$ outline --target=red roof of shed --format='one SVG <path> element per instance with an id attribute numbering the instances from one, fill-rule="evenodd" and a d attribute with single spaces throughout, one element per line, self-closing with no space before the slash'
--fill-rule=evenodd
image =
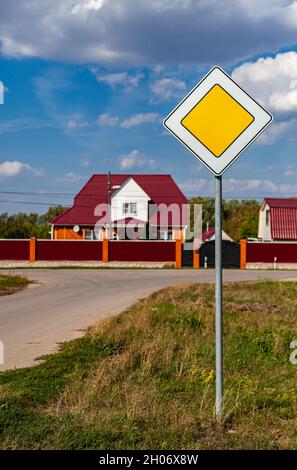
<path id="1" fill-rule="evenodd" d="M 77 195 L 74 200 L 74 205 L 54 219 L 51 223 L 57 225 L 95 225 L 100 217 L 93 214 L 97 205 L 108 203 L 108 174 L 94 174 L 84 186 Z M 122 185 L 128 178 L 133 178 L 136 182 L 148 195 L 151 199 L 151 202 L 158 205 L 163 204 L 169 206 L 174 203 L 181 205 L 186 204 L 187 200 L 170 175 L 138 174 L 111 174 L 110 179 L 111 187 Z"/>
<path id="2" fill-rule="evenodd" d="M 215 234 L 215 227 L 210 227 L 209 229 L 202 232 L 202 237 L 201 235 L 202 241 L 206 241 L 210 238 Z"/>
<path id="3" fill-rule="evenodd" d="M 272 239 L 277 240 L 297 240 L 297 198 L 265 198 L 265 200 L 270 207 L 271 235 Z"/>
<path id="4" fill-rule="evenodd" d="M 265 198 L 265 200 L 270 207 L 273 208 L 296 208 L 297 210 L 297 198 Z"/>

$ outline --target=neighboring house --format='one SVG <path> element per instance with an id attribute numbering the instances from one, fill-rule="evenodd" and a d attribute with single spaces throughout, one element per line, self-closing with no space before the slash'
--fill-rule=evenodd
<path id="1" fill-rule="evenodd" d="M 167 240 L 183 238 L 187 222 L 187 210 L 182 211 L 182 207 L 186 205 L 187 200 L 170 175 L 150 175 L 140 174 L 134 175 L 112 174 L 94 174 L 75 197 L 73 206 L 54 219 L 51 223 L 52 239 L 84 239 L 88 240 L 109 238 L 111 233 L 111 239 L 145 238 L 149 229 L 150 234 L 155 233 L 151 238 Z M 110 201 L 111 209 L 109 217 L 107 208 Z"/>
<path id="2" fill-rule="evenodd" d="M 202 233 L 202 237 L 201 237 L 203 242 L 206 242 L 215 240 L 215 227 L 211 227 L 207 230 L 206 230 Z M 223 229 L 222 232 L 222 240 L 233 241 L 233 240 Z"/>
<path id="3" fill-rule="evenodd" d="M 297 198 L 265 198 L 260 208 L 259 215 L 258 238 L 264 241 L 282 241 L 297 240 Z"/>

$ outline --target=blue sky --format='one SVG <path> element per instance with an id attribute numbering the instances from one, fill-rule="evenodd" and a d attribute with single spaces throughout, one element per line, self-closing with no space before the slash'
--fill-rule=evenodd
<path id="1" fill-rule="evenodd" d="M 71 198 L 92 174 L 110 171 L 118 173 L 171 173 L 187 195 L 213 195 L 214 177 L 196 159 L 163 129 L 162 120 L 213 65 L 219 65 L 274 114 L 274 122 L 264 136 L 242 155 L 224 175 L 224 196 L 231 197 L 297 196 L 296 130 L 297 126 L 297 2 L 281 0 L 195 0 L 63 0 L 32 1 L 2 0 L 0 24 L 0 79 L 5 87 L 4 105 L 0 105 L 0 212 L 32 211 L 45 212 L 49 203 L 71 204 Z"/>

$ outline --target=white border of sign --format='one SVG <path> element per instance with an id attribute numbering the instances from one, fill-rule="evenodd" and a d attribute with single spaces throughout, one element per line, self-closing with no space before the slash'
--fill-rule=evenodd
<path id="1" fill-rule="evenodd" d="M 164 120 L 163 124 L 176 138 L 216 175 L 221 175 L 241 154 L 264 130 L 273 120 L 273 116 L 268 112 L 231 79 L 221 68 L 216 66 L 201 80 Z M 184 118 L 210 90 L 214 85 L 220 85 L 227 92 L 254 117 L 253 121 L 233 142 L 223 153 L 219 158 L 215 156 L 196 138 L 180 123 Z"/>

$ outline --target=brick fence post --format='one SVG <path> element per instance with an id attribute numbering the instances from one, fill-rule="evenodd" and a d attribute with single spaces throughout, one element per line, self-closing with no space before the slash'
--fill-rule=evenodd
<path id="1" fill-rule="evenodd" d="M 240 269 L 246 269 L 247 251 L 247 241 L 245 240 L 240 240 Z"/>
<path id="2" fill-rule="evenodd" d="M 31 237 L 29 241 L 29 261 L 31 262 L 35 262 L 36 260 L 36 249 L 37 241 L 36 237 Z"/>
<path id="3" fill-rule="evenodd" d="M 175 262 L 176 268 L 180 269 L 182 266 L 182 241 L 181 239 L 177 239 L 175 242 Z"/>
<path id="4" fill-rule="evenodd" d="M 102 242 L 103 243 L 102 248 L 102 261 L 106 263 L 110 262 L 109 261 L 109 241 L 106 237 Z"/>
<path id="5" fill-rule="evenodd" d="M 200 245 L 197 240 L 194 240 L 193 245 L 193 268 L 199 269 L 200 267 L 200 255 L 199 251 Z"/>

